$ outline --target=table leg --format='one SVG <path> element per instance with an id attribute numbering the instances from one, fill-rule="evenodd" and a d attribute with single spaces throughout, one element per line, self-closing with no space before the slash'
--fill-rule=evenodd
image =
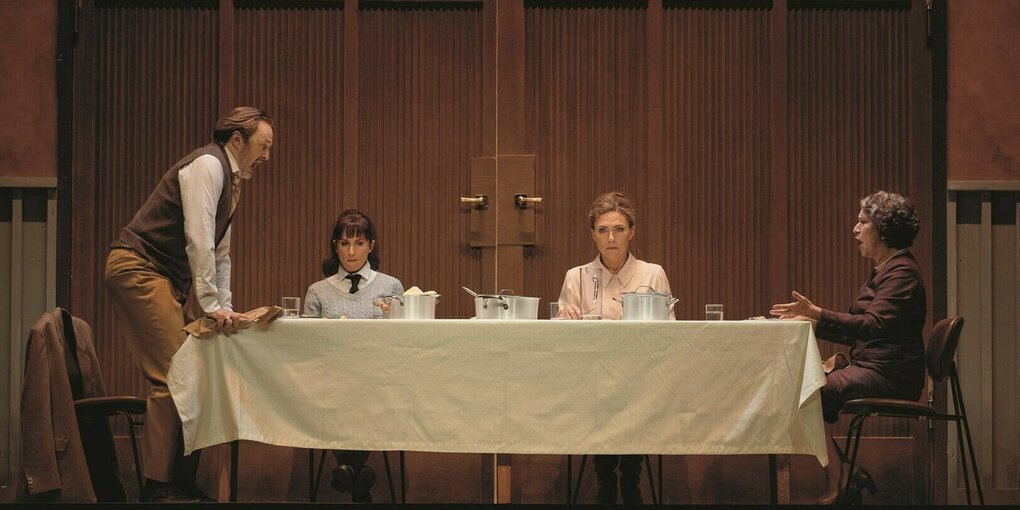
<path id="1" fill-rule="evenodd" d="M 785 505 L 790 503 L 790 474 L 789 455 L 783 454 L 769 454 L 770 505 Z"/>
<path id="2" fill-rule="evenodd" d="M 217 501 L 222 502 L 232 502 L 236 501 L 237 485 L 237 474 L 236 470 L 238 454 L 238 441 L 232 441 L 225 452 L 220 446 L 217 455 L 218 460 L 217 475 Z"/>
<path id="3" fill-rule="evenodd" d="M 511 475 L 511 458 L 510 454 L 496 454 L 495 486 L 496 486 L 494 503 L 501 504 L 505 504 L 510 503 Z"/>

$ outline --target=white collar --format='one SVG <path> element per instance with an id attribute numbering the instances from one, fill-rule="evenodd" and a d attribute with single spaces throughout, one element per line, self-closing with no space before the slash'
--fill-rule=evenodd
<path id="1" fill-rule="evenodd" d="M 236 160 L 230 149 L 224 144 L 222 147 L 227 156 L 229 163 L 231 167 L 232 174 L 238 174 L 240 171 L 239 165 Z"/>

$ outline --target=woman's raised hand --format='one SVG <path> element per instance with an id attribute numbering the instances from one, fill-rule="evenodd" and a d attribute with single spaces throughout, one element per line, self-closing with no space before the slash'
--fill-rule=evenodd
<path id="1" fill-rule="evenodd" d="M 791 292 L 795 300 L 794 302 L 773 304 L 769 313 L 782 319 L 794 319 L 801 318 L 816 321 L 820 318 L 821 312 L 821 308 L 815 305 L 807 298 L 796 291 Z"/>

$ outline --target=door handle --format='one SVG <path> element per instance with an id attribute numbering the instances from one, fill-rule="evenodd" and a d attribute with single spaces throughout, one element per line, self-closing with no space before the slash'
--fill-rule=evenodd
<path id="1" fill-rule="evenodd" d="M 522 193 L 518 193 L 514 195 L 514 202 L 515 208 L 520 209 L 527 209 L 529 203 L 536 204 L 536 205 L 542 203 L 543 198 L 539 197 L 533 197 L 529 198 L 527 194 Z"/>
<path id="2" fill-rule="evenodd" d="M 461 204 L 468 204 L 472 205 L 475 209 L 480 210 L 486 210 L 488 207 L 488 195 L 483 194 L 479 194 L 472 197 L 460 197 Z"/>

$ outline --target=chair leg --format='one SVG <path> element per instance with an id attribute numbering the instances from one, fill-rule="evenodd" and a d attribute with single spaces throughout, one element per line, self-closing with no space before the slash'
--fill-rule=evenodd
<path id="1" fill-rule="evenodd" d="M 964 431 L 966 438 L 970 459 L 980 503 L 981 505 L 985 504 L 976 458 L 962 394 L 956 369 L 955 364 L 951 364 L 950 369 L 950 380 L 953 392 L 954 405 L 960 417 L 958 424 L 957 436 L 960 438 L 959 422 L 962 421 Z M 966 477 L 967 469 L 965 464 L 963 446 L 961 441 L 960 448 L 960 455 Z M 971 501 L 969 483 L 966 484 L 967 489 L 968 505 Z"/>
<path id="2" fill-rule="evenodd" d="M 395 489 L 389 461 L 388 456 L 388 452 L 383 451 L 383 458 L 388 482 L 388 486 L 390 493 L 391 499 L 391 503 L 396 504 Z"/>
<path id="3" fill-rule="evenodd" d="M 965 485 L 965 489 L 968 505 L 972 504 L 971 495 L 969 472 L 967 465 L 963 433 L 961 429 L 959 416 L 956 421 L 957 427 L 957 432 L 958 448 Z"/>
<path id="4" fill-rule="evenodd" d="M 572 488 L 572 455 L 568 454 L 566 455 L 567 467 L 567 473 L 566 480 L 567 484 L 566 497 L 566 504 L 571 506 L 572 502 L 571 498 Z"/>
<path id="5" fill-rule="evenodd" d="M 968 421 L 965 415 L 962 418 L 963 428 L 965 432 L 968 449 L 976 487 L 978 493 L 980 505 L 985 505 L 983 494 L 974 447 L 970 432 Z M 968 504 L 970 501 L 968 497 Z"/>
<path id="6" fill-rule="evenodd" d="M 849 464 L 846 476 L 846 480 L 844 484 L 842 473 L 838 484 L 842 486 L 839 492 L 844 497 L 849 496 L 850 482 L 852 480 L 857 458 L 859 452 L 860 442 L 863 430 L 863 426 L 868 416 L 863 414 L 854 417 L 849 428 L 846 443 L 847 449 L 844 453 L 849 460 Z"/>
<path id="7" fill-rule="evenodd" d="M 577 480 L 572 497 L 571 504 L 576 505 L 578 498 L 580 489 L 581 481 L 583 477 L 584 470 L 586 463 L 587 455 L 582 455 L 582 456 L 578 472 Z M 569 479 L 568 482 L 569 485 Z"/>
<path id="8" fill-rule="evenodd" d="M 405 458 L 405 451 L 401 450 L 399 453 L 400 473 L 401 495 L 401 504 L 406 504 L 406 481 Z"/>
<path id="9" fill-rule="evenodd" d="M 139 423 L 133 420 L 131 416 L 126 412 L 122 411 L 121 414 L 127 419 L 129 426 L 129 434 L 131 441 L 132 450 L 134 463 L 136 471 L 136 477 L 139 489 L 139 499 L 141 500 L 144 490 L 144 477 L 141 466 L 136 437 L 135 428 Z"/>
<path id="10" fill-rule="evenodd" d="M 650 491 L 653 501 L 654 506 L 659 506 L 659 500 L 658 495 L 656 491 L 652 468 L 650 458 L 650 456 L 646 454 L 644 457 L 645 466 L 648 473 L 648 478 Z M 660 482 L 661 484 L 661 477 Z"/>
<path id="11" fill-rule="evenodd" d="M 321 450 L 321 454 L 317 470 L 314 469 L 314 461 L 315 449 L 309 449 L 309 501 L 314 503 L 317 499 L 317 494 L 321 484 L 321 478 L 324 466 L 325 459 L 328 452 L 327 450 Z"/>
<path id="12" fill-rule="evenodd" d="M 238 476 L 239 446 L 239 440 L 230 442 L 230 465 L 229 500 L 231 502 L 237 502 L 238 493 Z"/>
<path id="13" fill-rule="evenodd" d="M 663 455 L 659 454 L 657 462 L 659 485 L 658 500 L 661 504 L 665 504 L 664 501 L 663 490 L 664 486 L 663 469 Z"/>
<path id="14" fill-rule="evenodd" d="M 308 498 L 309 502 L 315 502 L 317 493 L 316 492 L 315 465 L 314 460 L 314 449 L 308 449 L 308 465 L 309 489 Z"/>

